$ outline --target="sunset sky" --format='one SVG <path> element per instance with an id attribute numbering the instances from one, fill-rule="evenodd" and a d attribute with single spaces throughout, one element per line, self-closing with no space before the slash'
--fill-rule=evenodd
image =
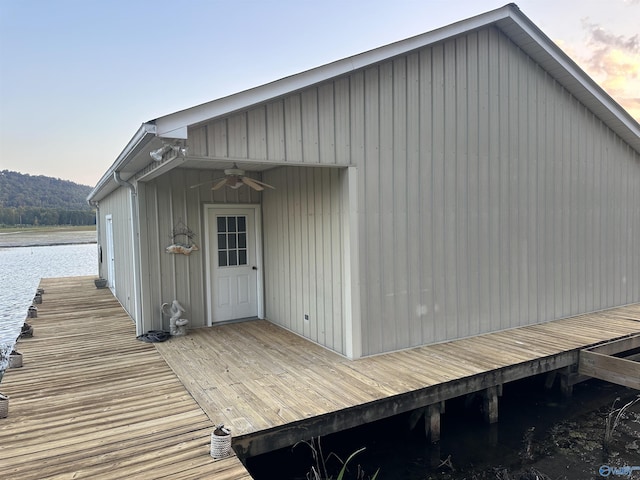
<path id="1" fill-rule="evenodd" d="M 141 124 L 149 120 L 440 27 L 503 6 L 507 1 L 477 0 L 270 0 L 181 0 L 0 0 L 0 168 L 61 178 L 93 186 L 114 161 Z M 517 2 L 519 8 L 636 119 L 640 119 L 640 0 L 524 0 Z"/>

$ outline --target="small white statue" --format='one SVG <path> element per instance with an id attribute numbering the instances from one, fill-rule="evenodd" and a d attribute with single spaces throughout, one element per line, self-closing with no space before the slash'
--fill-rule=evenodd
<path id="1" fill-rule="evenodd" d="M 170 317 L 170 334 L 173 336 L 183 336 L 187 334 L 187 326 L 190 320 L 179 317 L 186 311 L 177 300 L 174 300 L 170 306 L 166 303 L 162 303 L 162 313 Z"/>

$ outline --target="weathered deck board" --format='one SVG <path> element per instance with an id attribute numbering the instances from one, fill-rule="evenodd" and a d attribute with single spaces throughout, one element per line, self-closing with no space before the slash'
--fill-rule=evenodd
<path id="1" fill-rule="evenodd" d="M 0 421 L 0 462 L 3 478 L 42 479 L 97 478 L 103 479 L 162 478 L 211 478 L 231 480 L 252 478 L 236 456 L 216 462 L 209 455 L 212 423 L 152 345 L 137 341 L 132 321 L 108 290 L 96 290 L 90 277 L 43 279 L 41 285 L 45 290 L 43 304 L 38 306 L 38 318 L 28 320 L 35 328 L 34 338 L 21 340 L 16 347 L 23 355 L 23 367 L 6 371 L 1 390 L 10 397 L 9 417 Z"/>
<path id="2" fill-rule="evenodd" d="M 325 434 L 341 426 L 341 419 L 351 426 L 357 422 L 349 412 L 355 411 L 366 420 L 402 411 L 403 403 L 415 406 L 423 399 L 440 399 L 449 394 L 444 386 L 456 385 L 449 390 L 451 395 L 488 384 L 483 378 L 509 369 L 509 375 L 498 377 L 509 381 L 577 361 L 579 350 L 588 346 L 640 332 L 640 305 L 634 305 L 543 324 L 524 327 L 351 361 L 265 321 L 230 324 L 194 330 L 188 336 L 157 345 L 159 351 L 212 420 L 231 427 L 236 442 L 253 441 L 263 435 L 264 449 L 277 443 L 278 431 L 289 430 L 289 442 L 296 437 L 295 429 L 301 435 L 309 435 L 305 426 L 315 426 L 329 418 L 322 426 Z M 370 416 L 367 404 L 384 409 Z M 431 396 L 430 389 L 439 390 Z"/>

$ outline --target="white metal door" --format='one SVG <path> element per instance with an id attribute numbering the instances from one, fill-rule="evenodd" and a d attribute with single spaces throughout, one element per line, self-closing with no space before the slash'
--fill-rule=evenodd
<path id="1" fill-rule="evenodd" d="M 114 250 L 113 227 L 112 215 L 108 215 L 105 217 L 106 223 L 105 227 L 106 247 L 107 275 L 107 286 L 115 293 L 115 257 Z"/>
<path id="2" fill-rule="evenodd" d="M 211 209 L 208 215 L 209 259 L 211 294 L 210 304 L 213 322 L 217 322 L 258 316 L 258 263 L 256 255 L 255 209 L 232 208 L 223 209 Z"/>

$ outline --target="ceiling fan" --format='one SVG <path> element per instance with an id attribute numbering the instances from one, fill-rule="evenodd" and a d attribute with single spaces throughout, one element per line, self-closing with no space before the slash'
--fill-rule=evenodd
<path id="1" fill-rule="evenodd" d="M 212 190 L 217 190 L 226 185 L 231 188 L 236 189 L 240 188 L 242 185 L 246 185 L 251 188 L 257 191 L 263 191 L 265 186 L 272 189 L 276 189 L 273 186 L 249 177 L 245 177 L 245 171 L 238 168 L 236 164 L 232 168 L 224 170 L 225 176 L 221 178 L 191 186 L 190 188 L 195 188 L 208 183 L 213 183 Z"/>

